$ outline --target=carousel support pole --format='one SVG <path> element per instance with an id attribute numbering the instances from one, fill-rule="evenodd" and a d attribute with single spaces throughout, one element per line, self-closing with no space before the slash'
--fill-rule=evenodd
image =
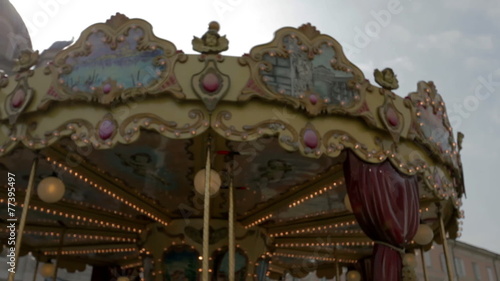
<path id="1" fill-rule="evenodd" d="M 334 250 L 335 265 L 336 281 L 340 281 L 339 263 L 337 256 L 337 246 L 335 243 Z"/>
<path id="2" fill-rule="evenodd" d="M 229 241 L 228 245 L 229 249 L 228 255 L 229 253 L 229 281 L 235 281 L 235 243 L 234 220 L 234 192 L 232 174 L 232 168 L 230 172 L 229 195 Z"/>
<path id="3" fill-rule="evenodd" d="M 35 178 L 36 170 L 38 163 L 38 154 L 33 162 L 31 170 L 27 189 L 24 202 L 24 206 L 22 211 L 21 218 L 17 235 L 15 253 L 16 262 L 18 261 L 22 240 L 22 235 L 24 230 L 24 226 L 25 226 L 30 199 L 32 192 Z M 15 277 L 15 272 L 9 272 L 8 281 L 14 281 Z"/>
<path id="4" fill-rule="evenodd" d="M 210 176 L 211 166 L 210 159 L 211 161 L 210 150 L 210 142 L 207 147 L 206 168 L 205 178 L 204 201 L 204 206 L 203 229 L 203 251 L 202 256 L 203 254 L 202 273 L 202 281 L 209 281 L 209 236 L 210 204 Z"/>
<path id="5" fill-rule="evenodd" d="M 449 250 L 448 243 L 446 238 L 446 234 L 444 224 L 440 207 L 439 203 L 437 206 L 439 210 L 438 213 L 440 229 L 440 233 L 443 241 L 443 247 L 445 259 L 447 267 L 448 280 L 450 281 L 454 281 L 453 270 L 452 264 L 450 260 Z"/>
<path id="6" fill-rule="evenodd" d="M 422 267 L 423 271 L 424 281 L 428 281 L 428 279 L 426 269 L 425 261 L 424 256 L 424 252 L 423 247 L 420 247 L 421 259 Z"/>

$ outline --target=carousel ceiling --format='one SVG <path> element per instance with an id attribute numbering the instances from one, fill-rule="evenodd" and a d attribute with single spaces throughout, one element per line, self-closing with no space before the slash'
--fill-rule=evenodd
<path id="1" fill-rule="evenodd" d="M 188 222 L 203 219 L 203 197 L 194 190 L 194 174 L 205 167 L 207 147 L 211 152 L 212 168 L 222 175 L 221 190 L 211 198 L 210 218 L 220 222 L 228 219 L 230 177 L 235 188 L 235 212 L 239 237 L 262 236 L 276 268 L 288 268 L 296 259 L 316 261 L 318 271 L 334 261 L 349 263 L 370 254 L 373 243 L 363 232 L 345 204 L 346 190 L 343 165 L 348 150 L 364 161 L 377 164 L 388 160 L 401 174 L 418 176 L 421 219 L 437 231 L 436 213 L 443 211 L 451 237 L 456 236 L 461 196 L 464 192 L 460 154 L 462 134 L 455 143 L 443 101 L 432 82 L 419 82 L 417 90 L 404 99 L 391 92 L 398 87 L 393 70 L 375 71 L 375 79 L 381 87 L 372 85 L 344 55 L 338 42 L 309 25 L 278 30 L 272 42 L 252 48 L 250 52 L 238 58 L 224 56 L 219 53 L 227 48 L 227 39 L 213 30 L 206 32 L 215 36 L 213 42 L 198 38 L 193 39 L 193 47 L 202 55 L 186 55 L 170 42 L 156 37 L 147 22 L 118 15 L 106 22 L 89 27 L 73 45 L 59 52 L 47 66 L 32 69 L 38 58 L 38 53 L 24 52 L 15 77 L 0 76 L 1 129 L 0 134 L 0 171 L 16 176 L 16 213 L 21 214 L 32 161 L 39 158 L 35 183 L 54 174 L 64 182 L 66 189 L 62 201 L 50 204 L 33 195 L 29 206 L 22 251 L 31 251 L 41 258 L 55 257 L 59 253 L 76 263 L 136 265 L 147 252 L 145 239 L 161 233 L 200 249 L 199 226 Z M 3 180 L 0 195 L 1 224 L 7 224 L 7 180 Z M 227 235 L 227 228 L 219 227 L 211 230 L 214 246 Z M 3 227 L 0 237 L 5 243 L 9 232 Z"/>

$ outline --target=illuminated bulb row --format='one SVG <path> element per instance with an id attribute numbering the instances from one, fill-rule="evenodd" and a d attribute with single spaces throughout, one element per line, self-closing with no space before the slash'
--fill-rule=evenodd
<path id="1" fill-rule="evenodd" d="M 56 232 L 52 232 L 34 231 L 24 230 L 23 234 L 24 233 L 35 235 L 45 236 L 45 237 L 49 236 L 54 237 L 59 237 L 60 235 L 60 233 Z"/>
<path id="2" fill-rule="evenodd" d="M 290 235 L 303 233 L 307 233 L 319 231 L 323 231 L 329 229 L 341 227 L 348 226 L 356 225 L 356 221 L 354 220 L 349 222 L 335 223 L 336 224 L 322 226 L 305 228 L 301 229 L 294 230 L 281 232 L 277 233 L 272 233 L 271 232 L 270 237 L 278 237 Z"/>
<path id="3" fill-rule="evenodd" d="M 61 251 L 62 256 L 63 255 L 74 255 L 93 254 L 101 254 L 116 253 L 133 252 L 138 250 L 135 248 L 117 248 L 115 249 L 102 249 L 82 250 L 65 250 Z M 45 250 L 44 255 L 57 255 L 59 251 L 46 251 Z"/>
<path id="4" fill-rule="evenodd" d="M 302 243 L 280 243 L 276 244 L 276 247 L 286 248 L 293 247 L 324 247 L 345 246 L 370 246 L 374 245 L 374 242 L 370 241 L 368 242 L 314 242 L 308 243 L 310 242 Z"/>
<path id="5" fill-rule="evenodd" d="M 409 173 L 419 172 L 419 171 L 427 169 L 429 167 L 425 164 L 424 164 L 420 166 L 416 166 L 412 168 L 412 167 L 402 163 L 401 163 L 397 165 L 400 169 L 401 171 L 405 166 L 405 170 Z M 388 158 L 396 158 L 396 154 L 390 151 L 391 150 L 386 150 L 385 153 Z M 383 156 L 382 157 L 381 155 L 380 160 L 383 160 Z"/>
<path id="6" fill-rule="evenodd" d="M 140 254 L 151 255 L 151 252 L 148 251 L 144 248 L 142 248 L 139 252 Z"/>
<path id="7" fill-rule="evenodd" d="M 125 242 L 134 243 L 138 240 L 134 238 L 117 237 L 113 236 L 92 235 L 68 234 L 66 235 L 70 238 L 74 238 L 79 240 L 81 239 L 100 240 L 118 242 Z"/>
<path id="8" fill-rule="evenodd" d="M 79 220 L 80 221 L 92 223 L 102 227 L 107 227 L 140 233 L 142 230 L 135 228 L 125 226 L 96 219 L 88 218 L 84 216 L 72 214 L 65 213 L 61 211 L 54 210 L 47 208 L 35 206 L 29 206 L 29 209 L 33 209 L 35 211 L 45 212 L 45 213 L 71 219 Z M 24 204 L 20 206 L 23 207 Z"/>
<path id="9" fill-rule="evenodd" d="M 430 211 L 429 210 L 429 208 L 427 207 L 424 209 L 419 209 L 419 213 L 426 212 Z"/>
<path id="10" fill-rule="evenodd" d="M 175 241 L 171 243 L 171 246 L 174 246 L 178 244 Z M 184 245 L 183 246 L 185 245 L 185 241 L 183 240 L 182 240 L 180 245 Z M 164 249 L 164 251 L 168 251 L 169 247 L 164 247 L 163 251 Z M 191 246 L 189 247 L 193 250 L 197 249 L 193 246 Z M 141 249 L 141 251 L 143 251 L 146 249 Z"/>
<path id="11" fill-rule="evenodd" d="M 261 218 L 246 226 L 245 225 L 245 229 L 247 229 L 257 225 L 267 220 L 268 220 L 273 217 L 273 214 L 270 214 L 266 216 Z"/>
<path id="12" fill-rule="evenodd" d="M 317 196 L 321 195 L 326 192 L 333 189 L 334 188 L 338 186 L 336 185 L 342 185 L 343 182 L 341 180 L 339 181 L 327 186 L 325 186 L 314 192 L 299 199 L 292 203 L 288 205 L 288 208 L 292 208 L 297 206 L 308 200 L 315 198 Z"/>
<path id="13" fill-rule="evenodd" d="M 357 261 L 358 260 L 346 259 L 337 259 L 329 257 L 323 257 L 304 255 L 291 254 L 281 253 L 273 253 L 273 256 L 281 257 L 296 258 L 324 261 L 334 262 L 337 260 L 339 261 L 337 262 L 348 263 L 356 263 Z"/>
<path id="14" fill-rule="evenodd" d="M 99 240 L 106 240 L 120 242 L 128 242 L 135 243 L 137 239 L 133 238 L 129 238 L 119 237 L 110 236 L 92 235 L 70 234 L 69 234 L 64 235 L 68 238 L 82 239 Z M 35 235 L 43 236 L 48 237 L 46 236 L 59 237 L 61 233 L 55 232 L 51 232 L 35 231 L 25 230 L 24 233 Z"/>
<path id="15" fill-rule="evenodd" d="M 48 214 L 54 215 L 66 218 L 74 219 L 95 224 L 102 227 L 111 227 L 117 229 L 125 230 L 135 232 L 141 232 L 141 230 L 139 229 L 124 226 L 95 219 L 87 218 L 88 217 L 78 215 L 65 213 L 61 211 L 54 210 L 47 208 L 41 207 L 34 205 L 32 205 L 27 208 L 37 211 L 44 212 Z M 20 207 L 24 207 L 24 204 L 20 204 Z M 75 224 L 80 225 L 78 222 Z M 3 203 L 3 199 L 1 202 L 0 203 Z"/>
<path id="16" fill-rule="evenodd" d="M 142 262 L 139 262 L 135 263 L 122 266 L 121 268 L 123 269 L 134 268 L 142 266 Z"/>
<path id="17" fill-rule="evenodd" d="M 92 204 L 85 203 L 81 201 L 72 200 L 68 199 L 62 198 L 62 201 L 72 204 L 76 205 L 80 205 L 88 208 L 95 209 L 100 211 L 105 212 L 116 215 L 129 218 L 134 218 L 134 216 L 130 214 L 125 213 L 115 210 L 108 209 Z"/>
<path id="18" fill-rule="evenodd" d="M 82 175 L 77 173 L 73 173 L 72 169 L 65 166 L 61 163 L 56 164 L 58 163 L 57 162 L 53 160 L 52 164 L 62 169 L 64 169 L 64 171 L 68 171 L 71 174 L 75 176 L 75 178 L 79 179 L 85 182 L 86 183 L 90 183 L 90 186 L 93 186 L 93 182 L 87 178 Z M 147 197 L 146 197 L 139 192 L 135 190 L 133 190 L 137 196 L 138 197 L 145 199 L 147 199 Z M 102 174 L 106 174 L 107 171 L 104 170 L 97 167 L 97 171 Z M 115 177 L 115 181 L 119 182 L 123 184 L 125 183 L 121 180 Z M 50 157 L 47 157 L 47 161 L 51 162 L 50 161 Z M 83 201 L 78 203 L 83 204 Z"/>
<path id="19" fill-rule="evenodd" d="M 125 204 L 136 211 L 137 211 L 166 226 L 169 224 L 165 221 L 156 216 L 140 207 L 121 197 L 117 195 L 113 192 L 96 183 L 95 183 L 77 172 L 70 169 L 54 160 L 53 159 L 51 163 L 67 171 L 72 175 L 77 178 L 78 178 L 93 187 L 104 193 L 121 202 Z M 51 161 L 50 157 L 47 157 L 47 161 Z"/>
<path id="20" fill-rule="evenodd" d="M 319 216 L 321 215 L 332 214 L 339 212 L 339 210 L 327 210 L 329 211 L 324 211 L 316 212 L 311 214 L 307 214 L 305 215 L 292 217 L 284 219 L 278 219 L 277 221 L 278 223 L 291 221 L 301 219 Z M 345 209 L 342 209 L 342 213 L 344 210 Z"/>
<path id="21" fill-rule="evenodd" d="M 453 187 L 453 184 L 449 183 L 443 183 L 441 187 L 450 188 Z M 433 186 L 435 189 L 440 188 L 440 186 L 438 184 L 434 184 Z M 428 181 L 429 180 L 432 180 L 432 176 L 428 175 L 430 176 L 427 176 Z"/>

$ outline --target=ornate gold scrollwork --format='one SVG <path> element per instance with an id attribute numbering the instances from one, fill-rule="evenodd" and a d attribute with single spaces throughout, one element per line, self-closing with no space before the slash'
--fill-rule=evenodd
<path id="1" fill-rule="evenodd" d="M 198 97 L 202 100 L 206 107 L 209 111 L 213 111 L 218 103 L 227 93 L 229 89 L 230 85 L 230 79 L 228 75 L 221 72 L 217 66 L 216 57 L 211 56 L 202 58 L 205 62 L 205 67 L 201 71 L 194 75 L 191 80 L 191 84 L 192 88 Z"/>
<path id="2" fill-rule="evenodd" d="M 17 84 L 13 91 L 10 92 L 7 96 L 4 103 L 4 109 L 8 116 L 10 125 L 13 125 L 16 121 L 19 115 L 29 106 L 34 94 L 34 89 L 29 86 L 28 79 L 29 77 L 33 76 L 34 72 L 31 68 L 37 63 L 39 56 L 38 51 L 23 50 L 18 58 L 15 62 L 14 71 L 18 72 L 15 78 Z M 8 86 L 8 77 L 2 72 L 0 75 L 0 88 Z"/>

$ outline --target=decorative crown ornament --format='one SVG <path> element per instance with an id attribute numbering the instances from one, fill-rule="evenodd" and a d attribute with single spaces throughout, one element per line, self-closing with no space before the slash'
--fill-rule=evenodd
<path id="1" fill-rule="evenodd" d="M 213 21 L 209 23 L 208 31 L 200 38 L 194 36 L 192 43 L 193 49 L 203 54 L 217 54 L 228 49 L 229 42 L 225 36 L 220 36 L 218 32 L 220 28 L 219 22 Z"/>
<path id="2" fill-rule="evenodd" d="M 375 82 L 378 84 L 383 88 L 389 90 L 393 90 L 399 88 L 399 86 L 398 81 L 394 72 L 391 68 L 385 68 L 385 69 L 381 71 L 377 69 L 376 68 L 374 72 Z"/>

